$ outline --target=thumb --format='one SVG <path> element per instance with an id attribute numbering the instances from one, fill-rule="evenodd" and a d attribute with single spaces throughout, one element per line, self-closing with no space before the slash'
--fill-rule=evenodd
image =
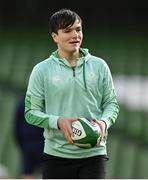
<path id="1" fill-rule="evenodd" d="M 76 118 L 71 118 L 71 122 L 74 122 L 80 119 Z"/>

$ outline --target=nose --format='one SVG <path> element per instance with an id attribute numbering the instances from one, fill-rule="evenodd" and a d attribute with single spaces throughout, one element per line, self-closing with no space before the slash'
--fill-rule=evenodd
<path id="1" fill-rule="evenodd" d="M 74 37 L 78 37 L 79 33 L 78 35 L 78 32 L 75 30 L 72 31 L 72 36 Z"/>

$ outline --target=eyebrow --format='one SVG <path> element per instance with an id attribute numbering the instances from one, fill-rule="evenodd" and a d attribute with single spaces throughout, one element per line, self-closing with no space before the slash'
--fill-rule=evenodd
<path id="1" fill-rule="evenodd" d="M 82 27 L 83 26 L 79 25 L 75 27 L 70 26 L 65 28 L 66 29 L 75 29 L 79 28 L 82 29 Z"/>

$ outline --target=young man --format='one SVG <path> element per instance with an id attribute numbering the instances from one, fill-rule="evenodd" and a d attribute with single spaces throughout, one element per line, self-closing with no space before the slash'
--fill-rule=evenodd
<path id="1" fill-rule="evenodd" d="M 111 74 L 108 66 L 105 61 L 90 54 L 88 50 L 80 47 L 83 39 L 82 26 L 82 20 L 78 14 L 68 9 L 63 9 L 51 15 L 50 22 L 50 32 L 53 39 L 57 46 L 57 50 L 50 55 L 47 59 L 39 63 L 34 67 L 30 77 L 25 102 L 26 106 L 25 115 L 28 123 L 44 128 L 44 134 L 45 140 L 43 160 L 43 178 L 54 179 L 86 179 L 105 178 L 105 162 L 107 158 L 106 142 L 107 138 L 107 131 L 109 128 L 115 121 L 118 115 L 119 109 L 114 88 Z M 72 122 L 77 120 L 78 117 L 84 117 L 94 121 L 99 124 L 102 132 L 99 144 L 93 148 L 85 149 L 78 147 L 73 143 L 72 138 L 73 134 L 71 126 Z"/>

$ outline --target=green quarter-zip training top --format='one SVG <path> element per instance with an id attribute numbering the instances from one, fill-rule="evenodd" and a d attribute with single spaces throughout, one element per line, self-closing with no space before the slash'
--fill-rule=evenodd
<path id="1" fill-rule="evenodd" d="M 117 118 L 119 111 L 119 107 L 117 101 L 112 78 L 110 70 L 106 62 L 102 59 L 97 57 L 90 54 L 87 49 L 81 48 L 80 47 L 80 51 L 83 57 L 77 59 L 77 63 L 75 67 L 72 67 L 66 59 L 60 59 L 57 55 L 57 51 L 53 52 L 48 58 L 35 65 L 31 73 L 29 80 L 28 88 L 26 93 L 25 104 L 25 115 L 27 122 L 33 125 L 44 128 L 44 133 L 45 141 L 44 152 L 51 155 L 60 157 L 69 158 L 83 158 L 107 154 L 106 144 L 107 140 L 107 133 L 106 131 L 106 136 L 100 144 L 92 148 L 86 149 L 78 147 L 73 144 L 69 144 L 65 138 L 61 130 L 58 128 L 57 123 L 59 117 L 84 117 L 90 119 L 94 118 L 98 120 L 104 120 L 107 125 L 107 132 L 109 127 L 114 123 Z"/>

